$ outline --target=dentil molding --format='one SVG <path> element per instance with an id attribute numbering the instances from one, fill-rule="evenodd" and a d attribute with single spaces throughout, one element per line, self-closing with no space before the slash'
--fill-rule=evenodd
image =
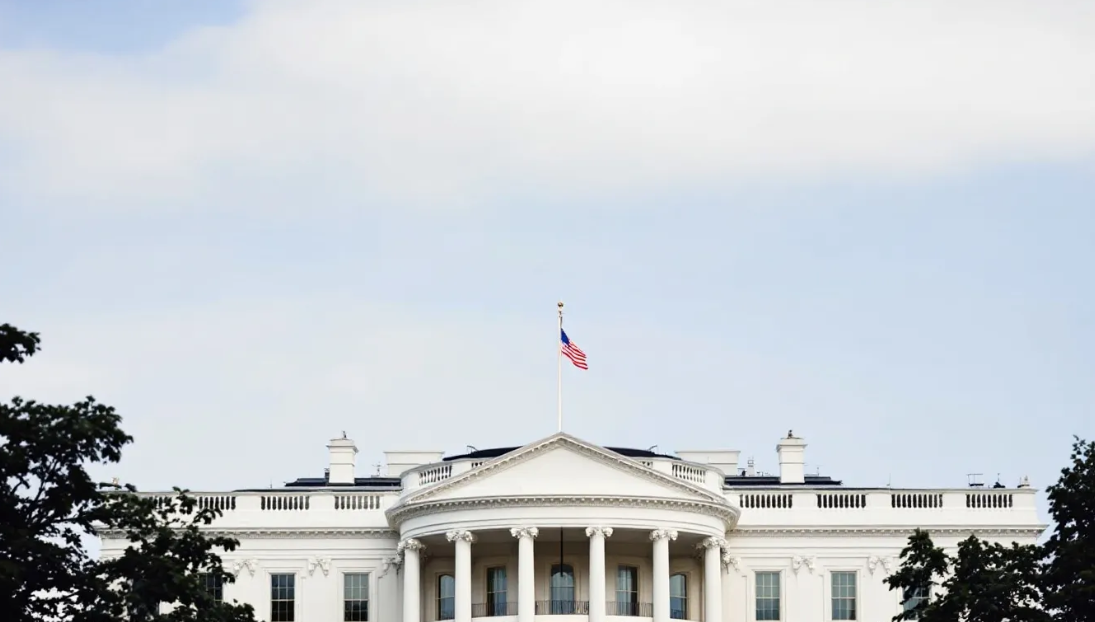
<path id="1" fill-rule="evenodd" d="M 247 539 L 287 539 L 320 538 L 345 539 L 350 538 L 377 539 L 387 539 L 396 540 L 399 536 L 398 532 L 390 529 L 368 528 L 242 528 L 234 529 L 230 528 L 202 529 L 202 534 L 208 537 L 230 537 L 238 540 Z M 105 530 L 98 533 L 104 539 L 123 539 L 127 537 L 126 532 L 119 530 Z"/>
<path id="2" fill-rule="evenodd" d="M 894 537 L 908 538 L 915 531 L 916 527 L 807 527 L 768 527 L 758 526 L 754 527 L 737 528 L 730 532 L 731 538 L 740 536 L 761 537 L 811 536 Z M 974 526 L 973 527 L 926 529 L 934 537 L 967 537 L 973 533 L 981 537 L 1039 537 L 1045 529 L 1025 527 L 997 528 L 981 528 Z"/>
<path id="3" fill-rule="evenodd" d="M 387 515 L 390 522 L 396 525 L 415 517 L 437 513 L 463 510 L 496 509 L 508 507 L 591 507 L 657 509 L 694 513 L 712 516 L 722 519 L 728 525 L 735 525 L 739 512 L 728 504 L 711 501 L 623 496 L 587 496 L 545 495 L 534 496 L 486 497 L 431 501 L 398 506 L 389 510 Z"/>

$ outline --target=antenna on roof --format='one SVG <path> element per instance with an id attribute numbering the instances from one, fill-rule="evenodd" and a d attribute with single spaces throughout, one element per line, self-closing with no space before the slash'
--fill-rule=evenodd
<path id="1" fill-rule="evenodd" d="M 654 450 L 658 449 L 659 446 L 658 445 L 654 445 L 654 446 L 649 447 L 647 451 L 654 452 Z"/>
<path id="2" fill-rule="evenodd" d="M 373 465 L 376 469 L 374 477 L 379 477 L 381 473 L 382 463 L 378 462 Z"/>
<path id="3" fill-rule="evenodd" d="M 475 447 L 470 445 L 466 445 L 466 448 L 469 453 L 477 451 L 480 451 Z"/>

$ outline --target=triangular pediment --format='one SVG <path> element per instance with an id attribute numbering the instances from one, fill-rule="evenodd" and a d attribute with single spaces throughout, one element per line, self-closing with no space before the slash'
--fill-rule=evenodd
<path id="1" fill-rule="evenodd" d="M 404 500 L 403 505 L 424 501 L 439 501 L 474 498 L 530 496 L 616 497 L 621 496 L 676 499 L 722 503 L 726 502 L 720 495 L 645 466 L 634 460 L 565 434 L 560 433 L 521 448 L 470 471 L 411 494 Z"/>

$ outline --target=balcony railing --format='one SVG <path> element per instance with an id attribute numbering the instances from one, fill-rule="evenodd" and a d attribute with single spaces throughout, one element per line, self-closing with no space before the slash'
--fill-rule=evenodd
<path id="1" fill-rule="evenodd" d="M 472 604 L 472 618 L 486 617 L 509 616 L 514 616 L 518 614 L 518 606 L 516 602 L 490 602 L 482 603 Z"/>
<path id="2" fill-rule="evenodd" d="M 606 611 L 607 615 L 635 617 L 653 617 L 653 603 L 621 601 L 607 601 Z"/>
<path id="3" fill-rule="evenodd" d="M 535 615 L 588 615 L 589 612 L 588 601 L 566 600 L 548 600 L 544 601 L 536 601 L 535 610 Z"/>

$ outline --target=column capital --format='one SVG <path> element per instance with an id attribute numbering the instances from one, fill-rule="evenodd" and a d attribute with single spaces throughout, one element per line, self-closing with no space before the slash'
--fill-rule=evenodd
<path id="1" fill-rule="evenodd" d="M 427 547 L 418 540 L 413 538 L 408 538 L 400 541 L 397 547 L 397 552 L 401 553 L 408 550 L 413 551 L 422 551 Z"/>
<path id="2" fill-rule="evenodd" d="M 676 540 L 678 536 L 677 530 L 665 529 L 657 529 L 650 532 L 650 539 L 655 542 L 663 539 Z"/>
<path id="3" fill-rule="evenodd" d="M 511 528 L 510 531 L 512 537 L 520 539 L 521 538 L 529 538 L 533 539 L 537 537 L 539 532 L 538 527 L 520 527 L 518 528 Z"/>
<path id="4" fill-rule="evenodd" d="M 702 548 L 706 549 L 717 548 L 724 549 L 728 547 L 727 539 L 715 537 L 707 537 L 699 544 L 697 544 L 696 548 Z"/>
<path id="5" fill-rule="evenodd" d="M 595 535 L 600 535 L 606 538 L 611 537 L 614 531 L 612 527 L 590 526 L 585 531 L 586 537 L 592 537 Z"/>
<path id="6" fill-rule="evenodd" d="M 453 542 L 461 540 L 471 543 L 475 542 L 476 538 L 472 532 L 465 530 L 454 530 L 446 532 L 446 537 L 448 541 Z"/>

